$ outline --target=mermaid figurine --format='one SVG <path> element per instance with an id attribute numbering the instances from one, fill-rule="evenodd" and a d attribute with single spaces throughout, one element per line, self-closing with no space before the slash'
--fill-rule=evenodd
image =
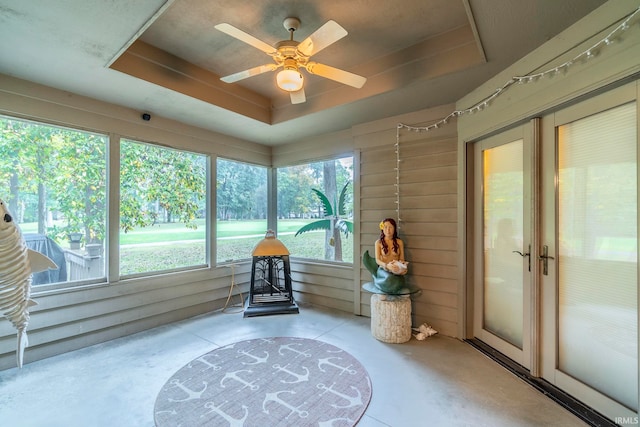
<path id="1" fill-rule="evenodd" d="M 375 243 L 375 259 L 370 256 L 368 250 L 363 254 L 363 264 L 372 275 L 373 283 L 364 283 L 363 288 L 370 292 L 394 295 L 414 293 L 419 290 L 408 285 L 405 281 L 405 276 L 408 271 L 408 264 L 404 258 L 404 245 L 402 240 L 398 238 L 395 219 L 390 218 L 385 218 L 380 224 L 380 237 Z"/>

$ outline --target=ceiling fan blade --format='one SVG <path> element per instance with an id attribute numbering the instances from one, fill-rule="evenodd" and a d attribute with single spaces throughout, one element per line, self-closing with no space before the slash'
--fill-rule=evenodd
<path id="1" fill-rule="evenodd" d="M 304 90 L 304 88 L 294 92 L 289 92 L 290 94 L 291 103 L 293 104 L 297 104 L 306 102 L 306 98 Z"/>
<path id="2" fill-rule="evenodd" d="M 307 56 L 311 56 L 313 55 L 342 38 L 348 34 L 346 30 L 333 20 L 330 20 L 322 26 L 299 44 L 297 48 L 299 52 Z"/>
<path id="3" fill-rule="evenodd" d="M 309 62 L 305 67 L 309 73 L 321 76 L 356 88 L 361 88 L 367 80 L 366 78 L 346 71 L 325 65 L 313 62 Z"/>
<path id="4" fill-rule="evenodd" d="M 235 27 L 226 23 L 222 23 L 215 26 L 216 29 L 229 35 L 254 47 L 268 54 L 273 54 L 276 50 L 274 47 Z"/>
<path id="5" fill-rule="evenodd" d="M 266 72 L 273 71 L 279 67 L 275 64 L 267 64 L 259 66 L 253 68 L 235 73 L 227 76 L 221 77 L 221 80 L 227 83 L 233 83 L 243 79 L 258 75 Z"/>

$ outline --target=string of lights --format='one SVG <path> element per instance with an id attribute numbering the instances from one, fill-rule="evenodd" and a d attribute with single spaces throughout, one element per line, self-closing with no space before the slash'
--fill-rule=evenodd
<path id="1" fill-rule="evenodd" d="M 395 200 L 396 207 L 396 214 L 397 222 L 396 220 L 398 231 L 401 227 L 400 206 L 400 133 L 398 129 L 397 136 L 395 145 L 396 163 L 395 171 L 396 173 L 395 191 L 396 201 Z"/>
<path id="2" fill-rule="evenodd" d="M 630 23 L 636 16 L 640 14 L 640 7 L 631 13 L 617 26 L 603 38 L 593 45 L 562 64 L 552 67 L 541 72 L 531 74 L 512 77 L 499 87 L 491 94 L 468 108 L 454 111 L 438 121 L 427 126 L 421 127 L 413 126 L 402 123 L 397 124 L 398 134 L 401 129 L 406 129 L 410 131 L 419 132 L 431 131 L 445 125 L 453 118 L 467 114 L 475 113 L 484 109 L 496 98 L 505 92 L 507 89 L 515 84 L 522 84 L 531 83 L 547 77 L 551 77 L 562 73 L 566 73 L 571 66 L 578 62 L 592 59 L 604 48 L 611 45 L 617 39 L 626 31 L 630 28 Z"/>
<path id="3" fill-rule="evenodd" d="M 396 160 L 396 179 L 395 186 L 397 225 L 399 230 L 402 223 L 400 212 L 400 138 L 401 130 L 404 129 L 415 132 L 425 132 L 440 128 L 445 125 L 453 118 L 467 114 L 475 113 L 484 109 L 496 98 L 502 94 L 510 87 L 515 84 L 522 84 L 531 83 L 547 77 L 551 77 L 562 73 L 566 73 L 571 66 L 578 62 L 592 59 L 604 48 L 613 44 L 616 39 L 620 38 L 622 34 L 630 28 L 631 22 L 634 18 L 640 14 L 640 7 L 628 15 L 625 19 L 603 38 L 593 45 L 562 64 L 552 67 L 541 72 L 525 75 L 513 76 L 488 96 L 465 109 L 455 110 L 440 120 L 427 126 L 413 126 L 402 123 L 398 123 L 397 127 L 395 148 Z"/>

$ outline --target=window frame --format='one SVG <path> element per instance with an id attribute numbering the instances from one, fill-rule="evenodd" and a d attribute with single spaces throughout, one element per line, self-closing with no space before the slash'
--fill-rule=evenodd
<path id="1" fill-rule="evenodd" d="M 100 138 L 104 144 L 103 152 L 104 160 L 103 169 L 100 170 L 104 181 L 104 198 L 103 202 L 104 233 L 101 251 L 103 261 L 101 274 L 95 277 L 85 278 L 33 285 L 31 285 L 31 290 L 34 294 L 62 289 L 80 289 L 88 286 L 108 284 L 108 254 L 107 254 L 109 230 L 109 197 L 110 157 L 110 135 L 106 132 L 74 126 L 54 123 L 48 121 L 5 114 L 0 114 L 0 120 L 12 121 L 19 122 L 33 126 L 44 127 L 66 131 L 73 133 L 82 134 Z M 68 258 L 66 252 L 72 249 L 61 246 L 65 253 L 65 263 L 69 264 Z M 34 234 L 24 232 L 23 227 L 19 225 L 23 240 L 26 234 Z M 59 245 L 47 232 L 46 236 Z M 83 263 L 89 262 L 86 254 Z M 68 278 L 71 273 L 67 272 Z"/>
<path id="2" fill-rule="evenodd" d="M 250 262 L 252 258 L 252 250 L 259 241 L 263 238 L 265 234 L 271 227 L 271 204 L 269 197 L 272 193 L 271 168 L 266 166 L 217 155 L 215 165 L 215 197 L 212 198 L 215 200 L 215 209 L 211 212 L 212 220 L 215 224 L 213 229 L 215 233 L 215 248 L 211 256 L 212 265 L 219 266 L 227 266 L 236 263 Z M 247 248 L 247 256 L 242 258 L 231 258 L 219 259 L 220 249 L 220 245 L 219 226 L 221 222 L 219 218 L 218 189 L 218 181 L 220 170 L 219 161 L 234 163 L 252 167 L 264 169 L 265 177 L 264 176 L 265 194 L 266 202 L 264 207 L 265 211 L 265 229 L 262 233 L 258 233 L 258 230 L 254 233 L 256 238 L 255 242 L 251 243 L 249 248 Z"/>
<path id="3" fill-rule="evenodd" d="M 211 266 L 210 246 L 209 242 L 211 238 L 209 213 L 210 207 L 209 199 L 210 197 L 210 182 L 211 156 L 197 151 L 171 147 L 165 145 L 122 136 L 119 136 L 117 143 L 119 152 L 118 155 L 118 186 L 117 221 L 116 234 L 118 235 L 116 257 L 110 263 L 116 261 L 117 271 L 114 271 L 119 280 L 134 279 L 158 276 L 180 272 L 187 272 L 205 269 Z M 204 256 L 203 263 L 164 269 L 141 272 L 137 272 L 126 274 L 122 274 L 122 262 L 121 241 L 122 231 L 121 227 L 122 189 L 122 147 L 124 143 L 128 143 L 137 144 L 159 150 L 164 150 L 196 156 L 202 156 L 205 165 L 204 176 L 204 189 L 205 197 L 202 203 L 205 209 L 204 222 Z"/>
<path id="4" fill-rule="evenodd" d="M 356 162 L 358 158 L 356 153 L 350 152 L 324 158 L 316 158 L 302 162 L 291 164 L 278 166 L 275 170 L 276 189 L 274 202 L 277 204 L 280 200 L 279 194 L 280 188 L 280 170 L 300 166 L 321 165 L 326 162 L 331 161 L 338 162 L 344 159 L 350 159 L 349 164 L 345 169 L 350 175 L 347 182 L 350 186 L 350 203 L 348 211 L 352 214 L 345 219 L 352 223 L 352 231 L 350 234 L 351 244 L 342 250 L 343 257 L 354 258 L 350 261 L 307 257 L 295 254 L 290 248 L 292 252 L 290 256 L 292 260 L 305 263 L 319 263 L 328 265 L 353 267 L 358 261 L 355 256 L 354 249 L 356 245 L 355 237 L 356 197 L 355 179 L 356 175 Z M 276 223 L 276 231 L 278 228 L 281 214 L 276 207 L 274 214 L 274 219 Z M 336 178 L 336 198 L 338 198 L 342 186 L 338 183 Z M 342 239 L 345 238 L 343 233 L 339 233 Z M 325 180 L 323 175 L 322 180 Z M 324 181 L 320 183 L 322 185 Z"/>

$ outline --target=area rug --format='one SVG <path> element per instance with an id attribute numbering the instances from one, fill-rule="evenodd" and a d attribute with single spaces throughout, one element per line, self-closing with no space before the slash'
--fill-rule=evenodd
<path id="1" fill-rule="evenodd" d="M 355 425 L 363 414 L 371 399 L 372 389 L 368 374 L 361 364 L 347 352 L 322 341 L 300 338 L 277 337 L 243 341 L 214 350 L 195 359 L 175 373 L 162 388 L 155 402 L 154 415 L 156 427 L 173 426 L 242 426 L 251 427 L 300 426 L 339 427 Z"/>

